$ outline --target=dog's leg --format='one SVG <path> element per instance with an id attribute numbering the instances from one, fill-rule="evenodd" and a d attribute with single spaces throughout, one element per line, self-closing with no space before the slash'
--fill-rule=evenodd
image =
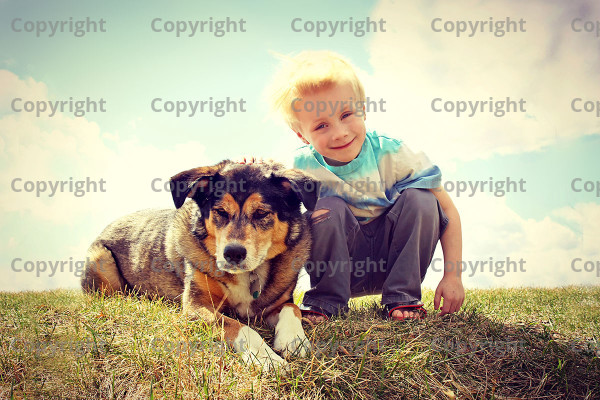
<path id="1" fill-rule="evenodd" d="M 266 320 L 268 324 L 275 327 L 275 332 L 274 349 L 281 352 L 285 357 L 292 355 L 301 357 L 305 357 L 310 350 L 310 343 L 307 338 L 301 324 L 301 312 L 297 305 L 290 303 L 285 303 L 274 310 L 267 316 Z"/>
<path id="2" fill-rule="evenodd" d="M 262 368 L 267 372 L 273 368 L 278 369 L 285 369 L 287 366 L 287 362 L 274 352 L 257 332 L 246 325 L 234 319 L 206 307 L 195 307 L 185 303 L 183 309 L 188 318 L 195 319 L 200 319 L 205 322 L 210 323 L 218 327 L 222 339 L 231 346 L 236 352 L 240 354 L 244 362 Z"/>
<path id="3" fill-rule="evenodd" d="M 288 366 L 287 362 L 273 351 L 256 331 L 238 321 L 230 320 L 238 324 L 230 324 L 224 323 L 225 337 L 227 342 L 230 343 L 236 352 L 240 353 L 244 362 L 259 366 L 268 371 L 272 368 L 278 369 L 285 371 Z"/>
<path id="4" fill-rule="evenodd" d="M 257 332 L 246 325 L 219 312 L 223 307 L 224 300 L 222 292 L 216 290 L 210 291 L 206 289 L 211 285 L 203 284 L 202 279 L 186 280 L 182 301 L 183 313 L 190 319 L 200 319 L 207 323 L 212 324 L 220 329 L 220 335 L 223 340 L 233 347 L 236 352 L 240 354 L 244 362 L 255 365 L 267 371 L 273 369 L 286 369 L 288 363 L 274 352 Z"/>
<path id="5" fill-rule="evenodd" d="M 107 294 L 111 294 L 118 291 L 125 292 L 126 285 L 119 271 L 114 258 L 111 252 L 107 248 L 100 244 L 95 244 L 90 247 L 87 256 L 88 260 L 83 273 L 81 283 L 83 290 L 90 292 L 95 291 L 101 291 Z"/>

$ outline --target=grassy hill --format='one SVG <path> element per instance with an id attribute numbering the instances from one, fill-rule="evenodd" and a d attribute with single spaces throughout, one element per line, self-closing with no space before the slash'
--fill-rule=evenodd
<path id="1" fill-rule="evenodd" d="M 314 346 L 313 355 L 304 359 L 292 359 L 288 374 L 265 374 L 242 363 L 236 354 L 220 344 L 211 326 L 183 319 L 177 306 L 158 301 L 119 296 L 107 298 L 85 295 L 75 289 L 42 292 L 0 293 L 0 399 L 159 399 L 330 399 L 394 399 L 398 398 L 473 399 L 557 398 L 600 399 L 600 286 L 550 289 L 518 289 L 468 290 L 466 303 L 458 314 L 441 317 L 433 308 L 433 292 L 425 290 L 423 299 L 430 314 L 425 321 L 393 322 L 382 319 L 376 297 L 356 299 L 348 315 L 314 327 L 305 322 L 304 327 Z M 272 344 L 273 332 L 264 326 L 255 328 Z"/>

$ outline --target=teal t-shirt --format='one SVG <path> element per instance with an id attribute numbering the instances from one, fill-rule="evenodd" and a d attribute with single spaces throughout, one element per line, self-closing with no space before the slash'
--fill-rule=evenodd
<path id="1" fill-rule="evenodd" d="M 375 131 L 366 133 L 365 141 L 357 158 L 342 166 L 332 166 L 326 163 L 322 155 L 315 151 L 313 145 L 307 145 L 298 149 L 294 161 L 294 167 L 305 171 L 315 176 L 321 183 L 319 198 L 330 196 L 336 196 L 344 199 L 359 222 L 363 224 L 382 214 L 386 209 L 392 206 L 402 191 L 407 188 L 418 188 L 431 189 L 438 188 L 441 184 L 441 171 L 437 166 L 432 164 L 423 152 L 413 153 L 402 141 L 379 135 Z"/>

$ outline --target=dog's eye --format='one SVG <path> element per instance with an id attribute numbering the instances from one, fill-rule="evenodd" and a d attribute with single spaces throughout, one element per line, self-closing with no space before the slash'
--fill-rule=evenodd
<path id="1" fill-rule="evenodd" d="M 215 209 L 214 211 L 221 217 L 227 219 L 229 218 L 229 214 L 223 209 Z"/>
<path id="2" fill-rule="evenodd" d="M 254 212 L 253 217 L 255 219 L 262 219 L 266 217 L 270 214 L 270 212 L 262 210 L 258 210 Z"/>

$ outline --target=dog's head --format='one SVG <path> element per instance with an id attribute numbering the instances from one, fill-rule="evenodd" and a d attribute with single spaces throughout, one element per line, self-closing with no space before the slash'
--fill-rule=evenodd
<path id="1" fill-rule="evenodd" d="M 318 199 L 319 183 L 311 176 L 299 170 L 286 168 L 281 164 L 276 163 L 254 164 L 238 164 L 227 160 L 213 166 L 197 168 L 182 172 L 171 178 L 171 189 L 175 206 L 179 209 L 188 197 L 196 203 L 200 211 L 195 234 L 202 242 L 208 252 L 216 258 L 218 268 L 229 273 L 241 273 L 254 270 L 266 260 L 271 259 L 282 253 L 300 239 L 301 231 L 305 225 L 300 209 L 301 202 L 309 210 L 313 210 Z"/>

